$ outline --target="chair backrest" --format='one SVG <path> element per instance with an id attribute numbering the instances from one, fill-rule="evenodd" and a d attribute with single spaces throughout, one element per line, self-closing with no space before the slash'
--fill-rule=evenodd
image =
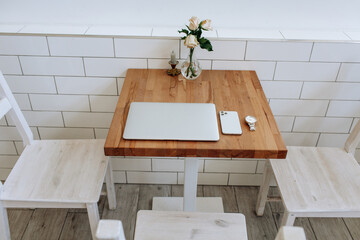
<path id="1" fill-rule="evenodd" d="M 347 140 L 346 139 L 345 147 L 344 147 L 346 151 L 352 154 L 356 153 L 355 152 L 356 147 L 359 145 L 360 141 L 360 120 L 359 120 L 354 128 L 350 134 Z"/>
<path id="2" fill-rule="evenodd" d="M 298 227 L 288 226 L 285 226 L 281 227 L 275 239 L 276 240 L 306 240 L 305 233 L 303 229 L 304 228 Z"/>
<path id="3" fill-rule="evenodd" d="M 0 118 L 4 117 L 5 113 L 6 114 L 11 118 L 20 134 L 23 140 L 24 144 L 25 145 L 30 144 L 33 140 L 33 135 L 15 99 L 1 71 L 0 72 Z"/>

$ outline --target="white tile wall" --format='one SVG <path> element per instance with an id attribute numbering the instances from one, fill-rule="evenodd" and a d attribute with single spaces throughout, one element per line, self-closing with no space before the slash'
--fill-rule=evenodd
<path id="1" fill-rule="evenodd" d="M 280 131 L 289 132 L 291 131 L 293 126 L 294 120 L 295 117 L 283 116 L 274 116 L 277 123 L 278 127 Z"/>
<path id="2" fill-rule="evenodd" d="M 289 61 L 307 61 L 309 60 L 312 47 L 312 43 L 302 42 L 258 42 L 254 41 L 252 42 L 248 42 L 247 46 L 246 55 L 246 60 L 268 60 Z"/>
<path id="3" fill-rule="evenodd" d="M 341 66 L 340 71 L 338 76 L 337 81 L 358 82 L 360 82 L 360 64 L 354 63 L 342 63 Z"/>
<path id="4" fill-rule="evenodd" d="M 353 119 L 351 118 L 340 118 L 320 117 L 296 117 L 293 130 L 295 132 L 315 132 L 338 133 L 348 133 L 350 129 Z"/>
<path id="5" fill-rule="evenodd" d="M 116 78 L 106 78 L 84 77 L 55 77 L 57 87 L 59 94 L 87 94 L 98 95 L 96 94 L 103 95 L 117 95 L 116 82 Z"/>
<path id="6" fill-rule="evenodd" d="M 234 185 L 253 186 L 257 186 L 261 185 L 262 181 L 262 175 L 260 174 L 230 174 L 229 179 L 229 185 Z"/>
<path id="7" fill-rule="evenodd" d="M 170 69 L 169 60 L 170 59 L 148 59 L 148 68 L 151 69 Z M 211 61 L 209 60 L 199 60 L 200 65 L 203 70 L 210 70 L 211 68 Z M 179 62 L 177 66 L 175 66 L 179 69 L 180 69 L 183 62 L 183 60 L 179 60 Z"/>
<path id="8" fill-rule="evenodd" d="M 337 76 L 340 65 L 340 63 L 320 63 L 298 62 L 278 62 L 277 65 L 274 80 L 284 80 L 307 81 L 335 81 Z"/>
<path id="9" fill-rule="evenodd" d="M 22 139 L 16 127 L 11 127 L 1 126 L 0 129 L 0 140 L 11 141 L 11 140 L 15 140 L 22 141 Z M 36 128 L 30 127 L 32 128 L 30 128 L 33 134 L 33 136 L 35 140 L 39 139 L 39 136 Z"/>
<path id="10" fill-rule="evenodd" d="M 17 56 L 0 56 L 0 71 L 4 74 L 22 74 L 22 70 L 21 69 L 19 60 Z"/>
<path id="11" fill-rule="evenodd" d="M 109 129 L 95 128 L 95 135 L 96 139 L 106 139 Z"/>
<path id="12" fill-rule="evenodd" d="M 282 136 L 286 145 L 289 146 L 316 146 L 317 141 L 319 137 L 319 134 L 317 133 L 282 133 Z"/>
<path id="13" fill-rule="evenodd" d="M 50 128 L 40 127 L 38 128 L 41 139 L 93 139 L 94 137 L 94 130 L 91 128 Z"/>
<path id="14" fill-rule="evenodd" d="M 15 164 L 18 159 L 18 156 L 0 156 L 0 168 L 12 168 Z"/>
<path id="15" fill-rule="evenodd" d="M 265 166 L 266 161 L 264 160 L 262 161 L 258 161 L 257 170 L 256 168 L 256 173 L 262 174 L 264 172 Z"/>
<path id="16" fill-rule="evenodd" d="M 155 171 L 177 172 L 183 172 L 184 170 L 184 161 L 183 159 L 161 158 L 152 158 L 152 170 Z M 199 160 L 199 165 L 198 170 L 199 172 L 203 172 L 204 166 L 204 160 Z"/>
<path id="17" fill-rule="evenodd" d="M 336 62 L 360 62 L 360 44 L 356 43 L 315 43 L 313 49 L 311 59 L 311 61 L 315 61 Z"/>
<path id="18" fill-rule="evenodd" d="M 328 101 L 326 100 L 289 100 L 275 99 L 271 99 L 270 102 L 270 106 L 274 115 L 297 116 L 325 116 L 326 111 L 328 106 Z"/>
<path id="19" fill-rule="evenodd" d="M 234 38 L 255 39 L 283 39 L 283 37 L 280 32 L 281 31 L 271 30 L 265 30 L 245 29 L 227 29 L 223 28 L 225 29 L 218 29 L 218 37 L 221 38 Z"/>
<path id="20" fill-rule="evenodd" d="M 23 110 L 32 110 L 31 107 L 28 94 L 14 94 L 15 100 L 16 100 L 18 104 L 20 109 Z"/>
<path id="21" fill-rule="evenodd" d="M 124 171 L 113 171 L 113 177 L 114 183 L 126 183 L 126 175 Z"/>
<path id="22" fill-rule="evenodd" d="M 255 173 L 256 169 L 257 162 L 255 161 L 241 161 L 231 160 L 229 161 L 225 160 L 221 161 L 217 160 L 205 160 L 205 166 L 204 170 L 205 172 L 209 172 L 232 173 Z"/>
<path id="23" fill-rule="evenodd" d="M 32 106 L 34 110 L 55 111 L 89 111 L 90 109 L 89 104 L 89 100 L 87 96 L 79 95 L 52 95 L 34 94 L 30 94 L 30 98 Z"/>
<path id="24" fill-rule="evenodd" d="M 49 55 L 48 46 L 47 44 L 46 37 L 42 36 L 0 36 L 0 54 L 7 55 Z"/>
<path id="25" fill-rule="evenodd" d="M 25 76 L 13 75 L 9 75 L 5 77 L 10 88 L 13 93 L 57 93 L 55 84 L 54 77 L 50 76 Z"/>
<path id="26" fill-rule="evenodd" d="M 229 174 L 221 173 L 199 173 L 198 176 L 198 184 L 201 185 L 227 185 L 228 183 Z M 183 184 L 184 182 L 184 174 L 182 173 L 178 173 L 178 184 Z"/>
<path id="27" fill-rule="evenodd" d="M 333 40 L 331 41 L 337 40 L 339 41 L 344 40 L 346 41 L 351 39 L 349 37 L 340 31 L 314 31 L 294 30 L 282 30 L 281 32 L 286 39 L 295 40 Z"/>
<path id="28" fill-rule="evenodd" d="M 330 101 L 329 108 L 327 112 L 327 116 L 334 117 L 360 117 L 360 102 L 358 101 Z"/>
<path id="29" fill-rule="evenodd" d="M 336 147 L 343 148 L 347 139 L 349 135 L 350 134 L 330 134 L 322 133 L 320 136 L 319 141 L 317 146 L 322 147 Z"/>
<path id="30" fill-rule="evenodd" d="M 83 62 L 81 58 L 59 57 L 35 57 L 25 56 L 20 58 L 21 64 L 24 74 L 29 75 L 50 75 L 71 76 L 84 76 L 84 69 Z"/>
<path id="31" fill-rule="evenodd" d="M 261 84 L 267 98 L 279 98 L 294 99 L 298 99 L 300 95 L 303 83 L 301 82 L 272 81 L 261 81 Z"/>
<path id="32" fill-rule="evenodd" d="M 151 171 L 151 159 L 149 158 L 111 158 L 113 171 L 114 170 L 117 171 L 119 170 L 124 171 L 122 170 L 135 171 Z"/>
<path id="33" fill-rule="evenodd" d="M 101 113 L 69 112 L 63 112 L 64 121 L 66 127 L 94 127 L 105 128 L 109 128 L 113 115 L 113 113 Z"/>
<path id="34" fill-rule="evenodd" d="M 98 38 L 76 37 L 48 37 L 48 41 L 50 53 L 53 56 L 77 56 L 98 57 L 114 57 L 114 46 L 112 38 Z"/>
<path id="35" fill-rule="evenodd" d="M 90 103 L 91 111 L 94 112 L 112 112 L 112 114 L 115 110 L 118 99 L 118 96 L 90 96 Z"/>
<path id="36" fill-rule="evenodd" d="M 120 95 L 122 89 L 125 79 L 126 78 L 117 78 L 118 91 L 118 95 Z"/>
<path id="37" fill-rule="evenodd" d="M 6 179 L 10 173 L 11 169 L 9 168 L 7 169 L 0 169 L 0 180 L 6 180 Z"/>
<path id="38" fill-rule="evenodd" d="M 16 149 L 19 155 L 23 152 L 25 146 L 24 145 L 22 141 L 15 141 L 14 144 L 15 142 Z"/>
<path id="39" fill-rule="evenodd" d="M 214 51 L 210 52 L 204 49 L 199 48 L 195 50 L 195 54 L 198 59 L 205 59 L 228 60 L 244 60 L 245 49 L 246 43 L 245 41 L 223 41 L 215 40 L 211 42 Z M 186 59 L 189 54 L 189 50 L 185 45 L 184 47 L 183 40 L 180 45 L 181 45 L 181 50 L 180 57 Z"/>
<path id="40" fill-rule="evenodd" d="M 323 99 L 344 100 L 360 100 L 360 85 L 355 83 L 335 83 L 315 82 L 305 82 L 303 88 L 301 96 L 302 99 Z"/>
<path id="41" fill-rule="evenodd" d="M 217 70 L 255 70 L 260 80 L 272 80 L 274 75 L 275 66 L 276 62 L 272 62 L 250 61 L 213 61 L 212 68 L 212 69 Z"/>
<path id="42" fill-rule="evenodd" d="M 29 126 L 33 126 L 52 127 L 64 127 L 64 124 L 61 112 L 50 112 L 26 111 L 22 111 L 25 118 Z M 13 126 L 15 124 L 9 118 L 8 120 L 8 124 Z"/>
<path id="43" fill-rule="evenodd" d="M 130 183 L 135 183 L 139 184 L 141 183 L 160 184 L 177 184 L 177 173 L 159 172 L 127 172 L 127 182 Z"/>
<path id="44" fill-rule="evenodd" d="M 0 154 L 3 155 L 7 154 L 8 155 L 15 155 L 17 154 L 16 149 L 14 143 L 15 142 L 9 141 L 0 141 Z M 0 161 L 0 166 L 1 164 L 1 159 Z"/>
<path id="45" fill-rule="evenodd" d="M 179 56 L 179 40 L 153 39 L 123 39 L 125 38 L 117 39 L 116 37 L 114 41 L 115 45 L 115 53 L 116 57 L 122 57 L 145 58 L 170 58 L 171 51 L 175 51 L 176 56 Z"/>
<path id="46" fill-rule="evenodd" d="M 92 76 L 115 77 L 125 77 L 126 75 L 127 69 L 132 68 L 147 68 L 147 63 L 146 59 L 126 59 L 106 58 L 85 58 L 84 60 L 86 72 L 87 76 Z"/>

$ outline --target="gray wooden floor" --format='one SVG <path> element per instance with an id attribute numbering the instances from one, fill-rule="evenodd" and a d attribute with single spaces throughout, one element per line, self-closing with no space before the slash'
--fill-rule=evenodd
<path id="1" fill-rule="evenodd" d="M 79 240 L 84 239 L 91 239 L 90 229 L 86 211 L 83 209 L 48 209 L 22 210 L 14 209 L 8 211 L 11 231 L 12 239 L 50 240 L 55 239 L 68 240 L 75 239 Z M 274 240 L 283 211 L 281 203 L 275 203 L 267 204 L 264 217 L 257 217 L 254 213 L 254 207 L 258 190 L 258 187 L 205 186 L 198 186 L 198 196 L 222 196 L 224 205 L 225 212 L 242 212 L 246 217 L 249 240 L 269 239 Z M 122 219 L 127 239 L 129 240 L 133 239 L 136 216 L 137 211 L 143 209 L 151 209 L 152 197 L 157 196 L 182 196 L 183 192 L 183 187 L 179 185 L 142 185 L 116 184 L 117 204 L 116 210 L 109 211 L 105 196 L 102 196 L 99 203 L 99 210 L 102 218 L 107 219 Z M 324 218 L 300 218 L 296 220 L 295 225 L 304 227 L 308 240 L 345 240 L 349 239 L 360 240 L 360 219 Z M 276 188 L 271 188 L 271 194 L 275 196 L 277 192 Z"/>

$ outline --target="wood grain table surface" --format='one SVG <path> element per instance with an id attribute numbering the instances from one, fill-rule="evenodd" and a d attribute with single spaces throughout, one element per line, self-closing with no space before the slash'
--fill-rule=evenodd
<path id="1" fill-rule="evenodd" d="M 138 156 L 179 157 L 250 158 L 286 158 L 287 150 L 255 71 L 206 70 L 195 80 L 183 80 L 179 77 L 168 76 L 165 69 L 129 69 L 119 98 L 104 148 L 106 156 Z M 217 111 L 237 111 L 243 131 L 243 135 L 225 135 L 221 133 L 221 128 L 218 114 L 218 121 L 220 140 L 216 142 L 187 141 L 126 140 L 122 138 L 128 112 L 131 102 L 172 102 L 195 103 L 214 103 Z M 256 131 L 250 131 L 245 121 L 247 114 L 257 117 Z"/>

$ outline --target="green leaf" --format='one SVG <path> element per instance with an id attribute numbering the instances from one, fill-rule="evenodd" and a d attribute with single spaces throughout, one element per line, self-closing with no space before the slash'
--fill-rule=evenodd
<path id="1" fill-rule="evenodd" d="M 201 38 L 198 40 L 200 44 L 200 47 L 203 49 L 205 49 L 209 51 L 213 51 L 213 49 L 210 41 L 207 39 L 203 37 L 204 38 Z"/>
<path id="2" fill-rule="evenodd" d="M 182 37 L 181 36 L 181 40 L 182 40 L 186 39 L 186 36 Z"/>
<path id="3" fill-rule="evenodd" d="M 189 33 L 189 31 L 185 29 L 180 30 L 177 32 L 181 33 L 184 33 L 188 35 Z"/>

